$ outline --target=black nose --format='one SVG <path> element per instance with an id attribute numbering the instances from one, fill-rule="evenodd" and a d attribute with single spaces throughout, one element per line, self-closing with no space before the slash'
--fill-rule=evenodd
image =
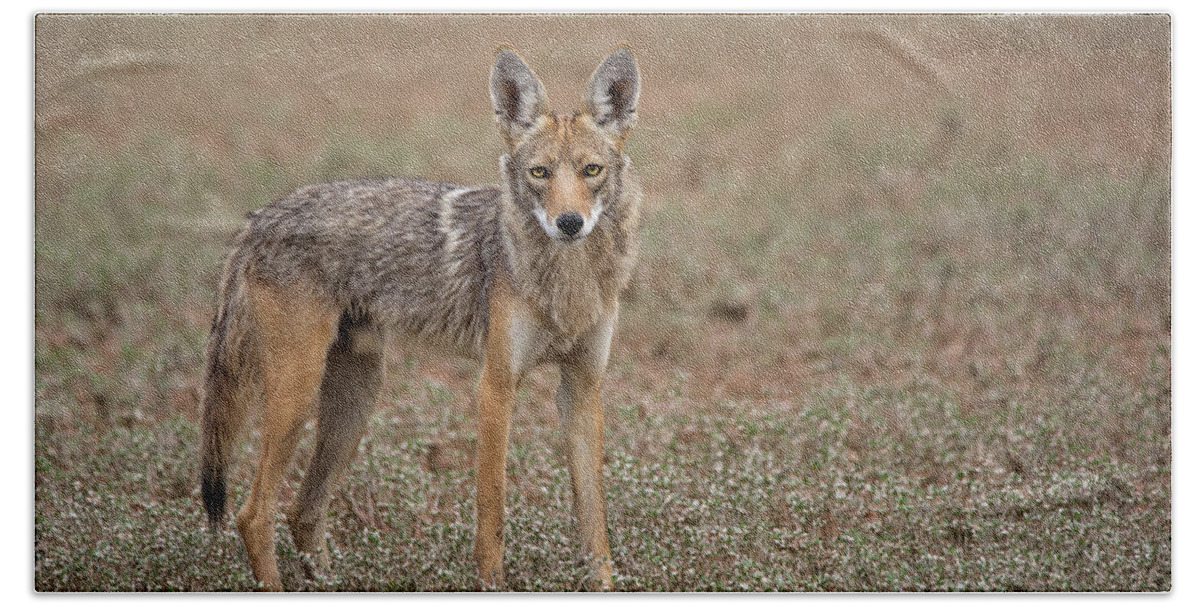
<path id="1" fill-rule="evenodd" d="M 581 215 L 576 212 L 568 212 L 559 216 L 556 221 L 556 225 L 561 232 L 570 237 L 576 235 L 583 226 L 584 221 Z"/>

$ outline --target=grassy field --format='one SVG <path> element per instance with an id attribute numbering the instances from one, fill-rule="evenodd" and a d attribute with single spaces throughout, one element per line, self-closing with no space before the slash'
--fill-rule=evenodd
<path id="1" fill-rule="evenodd" d="M 199 373 L 220 264 L 242 214 L 308 182 L 351 176 L 418 175 L 466 183 L 495 183 L 501 147 L 485 91 L 492 50 L 503 42 L 519 47 L 560 109 L 574 107 L 590 69 L 619 41 L 633 44 L 644 72 L 641 120 L 627 144 L 646 190 L 643 254 L 624 304 L 605 390 L 608 523 L 620 591 L 970 591 L 1163 591 L 1171 589 L 1171 137 L 1170 20 L 1164 16 L 824 16 L 778 17 L 307 17 L 41 17 L 36 21 L 35 454 L 34 586 L 38 590 L 251 590 L 253 586 L 238 537 L 206 531 L 196 475 Z M 279 535 L 285 586 L 315 590 L 472 590 L 474 364 L 419 351 L 396 351 L 368 436 L 330 507 L 334 565 L 327 580 L 305 581 L 286 532 Z M 557 372 L 543 369 L 529 378 L 516 404 L 509 461 L 507 584 L 514 591 L 570 591 L 584 584 L 573 541 L 569 486 L 552 394 Z M 230 481 L 239 505 L 252 472 L 252 435 Z M 283 499 L 290 499 L 313 447 L 303 441 Z"/>

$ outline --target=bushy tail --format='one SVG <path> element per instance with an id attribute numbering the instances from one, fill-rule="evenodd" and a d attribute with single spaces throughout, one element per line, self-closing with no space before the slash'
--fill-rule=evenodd
<path id="1" fill-rule="evenodd" d="M 261 399 L 261 386 L 256 339 L 248 317 L 243 255 L 239 249 L 230 258 L 225 267 L 218 295 L 218 305 L 207 344 L 201 427 L 201 456 L 200 471 L 202 495 L 210 526 L 213 530 L 221 528 L 224 519 L 226 498 L 226 476 L 231 454 L 250 406 Z"/>

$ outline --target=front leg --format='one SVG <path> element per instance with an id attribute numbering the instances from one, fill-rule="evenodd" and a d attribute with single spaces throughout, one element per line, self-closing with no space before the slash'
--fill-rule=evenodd
<path id="1" fill-rule="evenodd" d="M 589 569 L 591 587 L 596 590 L 609 590 L 612 586 L 612 565 L 606 527 L 606 513 L 603 486 L 603 409 L 601 399 L 601 383 L 606 365 L 616 314 L 604 322 L 561 363 L 561 382 L 555 395 L 566 437 L 568 467 L 572 481 L 574 512 L 581 548 Z"/>
<path id="2" fill-rule="evenodd" d="M 485 365 L 481 380 L 478 406 L 476 456 L 476 529 L 474 553 L 482 588 L 496 588 L 503 585 L 503 565 L 504 543 L 503 533 L 505 502 L 505 467 L 510 417 L 514 393 L 514 384 L 509 373 L 489 357 Z"/>
<path id="3" fill-rule="evenodd" d="M 481 587 L 491 589 L 503 586 L 504 524 L 506 474 L 505 467 L 510 419 L 516 388 L 529 361 L 536 359 L 536 341 L 528 338 L 537 334 L 527 320 L 529 316 L 521 300 L 515 296 L 508 279 L 500 277 L 489 296 L 489 324 L 478 399 L 476 454 L 476 531 L 474 551 Z"/>

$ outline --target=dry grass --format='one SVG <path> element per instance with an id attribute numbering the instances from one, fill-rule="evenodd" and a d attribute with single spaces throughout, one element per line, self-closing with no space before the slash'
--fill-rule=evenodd
<path id="1" fill-rule="evenodd" d="M 590 69 L 616 42 L 629 41 L 640 54 L 645 92 L 630 147 L 648 194 L 643 256 L 624 306 L 606 390 L 608 499 L 619 590 L 1167 590 L 1171 586 L 1170 23 L 1165 16 L 825 16 L 778 17 L 42 17 L 37 21 L 35 583 L 38 590 L 250 589 L 238 539 L 204 532 L 195 478 L 198 373 L 220 260 L 240 215 L 305 182 L 344 176 L 417 174 L 467 183 L 493 182 L 501 144 L 490 121 L 485 85 L 492 49 L 505 41 L 520 48 L 562 108 L 574 103 Z M 288 543 L 281 542 L 285 585 L 318 589 L 443 590 L 471 588 L 473 365 L 422 352 L 395 352 L 385 400 L 332 508 L 337 556 L 331 580 L 305 583 Z M 516 590 L 570 590 L 580 586 L 549 370 L 534 375 L 520 395 L 510 454 L 509 586 Z M 233 483 L 240 502 L 251 467 L 243 457 Z"/>

